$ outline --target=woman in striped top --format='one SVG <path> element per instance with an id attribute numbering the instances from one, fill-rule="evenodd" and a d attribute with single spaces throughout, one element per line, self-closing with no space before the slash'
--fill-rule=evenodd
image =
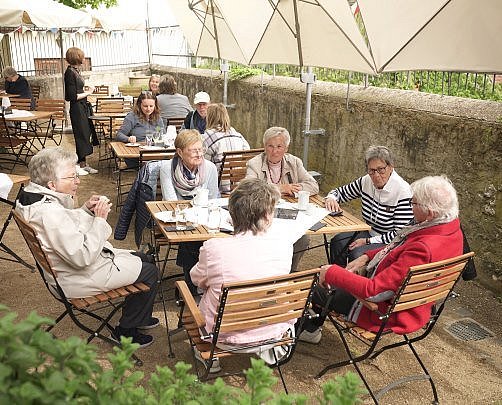
<path id="1" fill-rule="evenodd" d="M 360 256 L 366 251 L 380 247 L 390 242 L 396 234 L 397 230 L 403 227 L 413 219 L 413 212 L 409 203 L 412 193 L 410 186 L 405 180 L 398 175 L 394 168 L 394 160 L 390 151 L 384 146 L 370 146 L 366 152 L 365 159 L 367 174 L 346 185 L 342 186 L 331 191 L 326 198 L 326 209 L 336 211 L 340 209 L 339 204 L 358 198 L 362 200 L 362 217 L 371 227 L 371 231 L 355 233 L 341 233 L 332 238 L 330 245 L 332 263 L 344 266 L 349 262 Z"/>

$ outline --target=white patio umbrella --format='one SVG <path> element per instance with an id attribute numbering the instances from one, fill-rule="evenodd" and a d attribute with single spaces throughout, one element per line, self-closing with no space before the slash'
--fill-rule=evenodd
<path id="1" fill-rule="evenodd" d="M 243 64 L 247 64 L 247 60 L 240 46 L 220 10 L 217 0 L 170 0 L 169 3 L 176 18 L 184 33 L 190 47 L 196 56 L 210 57 L 219 59 L 224 77 L 223 104 L 227 105 L 228 70 L 228 60 Z"/>
<path id="2" fill-rule="evenodd" d="M 0 3 L 0 25 L 3 27 L 17 27 L 21 25 L 32 25 L 42 28 L 62 28 L 85 27 L 90 27 L 92 22 L 91 16 L 86 13 L 66 6 L 51 0 L 38 0 L 34 1 L 22 0 L 2 0 Z"/>
<path id="3" fill-rule="evenodd" d="M 311 97 L 314 80 L 311 66 L 334 68 L 371 74 L 375 73 L 373 60 L 355 21 L 347 0 L 255 0 L 249 1 L 217 0 L 221 11 L 235 37 L 243 50 L 249 64 L 289 64 L 307 67 L 307 74 L 302 75 L 302 81 L 306 83 L 306 99 L 303 154 L 303 163 L 307 167 L 309 135 L 325 133 L 323 130 L 310 130 Z"/>
<path id="4" fill-rule="evenodd" d="M 412 0 L 358 0 L 358 2 L 378 72 L 385 72 L 409 70 L 428 70 L 502 73 L 502 39 L 501 30 L 502 18 L 502 0 L 484 0 L 480 2 L 469 0 L 438 0 L 434 1 Z"/>

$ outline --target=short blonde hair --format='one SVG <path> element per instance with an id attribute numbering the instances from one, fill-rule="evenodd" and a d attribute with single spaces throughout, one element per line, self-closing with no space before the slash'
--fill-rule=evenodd
<path id="1" fill-rule="evenodd" d="M 80 48 L 74 47 L 72 47 L 67 50 L 65 60 L 71 65 L 79 65 L 83 63 L 84 61 L 84 53 Z"/>
<path id="2" fill-rule="evenodd" d="M 193 144 L 197 142 L 203 142 L 202 136 L 197 130 L 193 129 L 186 129 L 181 131 L 177 136 L 174 144 L 175 148 L 183 150 Z"/>

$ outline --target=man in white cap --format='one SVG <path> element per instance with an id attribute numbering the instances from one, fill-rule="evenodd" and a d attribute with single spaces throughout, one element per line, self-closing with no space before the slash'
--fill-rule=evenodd
<path id="1" fill-rule="evenodd" d="M 208 93 L 204 92 L 198 92 L 194 98 L 194 103 L 196 110 L 189 113 L 186 117 L 183 124 L 182 129 L 197 129 L 202 135 L 205 131 L 206 127 L 206 123 L 207 107 L 210 102 L 210 97 Z"/>

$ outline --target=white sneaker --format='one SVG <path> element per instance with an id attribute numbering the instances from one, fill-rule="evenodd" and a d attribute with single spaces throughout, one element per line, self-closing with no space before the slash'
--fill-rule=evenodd
<path id="1" fill-rule="evenodd" d="M 85 170 L 83 169 L 85 168 L 83 168 L 78 165 L 76 165 L 76 172 L 78 176 L 84 176 L 89 174 L 89 172 Z"/>
<path id="2" fill-rule="evenodd" d="M 313 332 L 310 332 L 306 330 L 303 330 L 300 334 L 298 338 L 301 341 L 313 344 L 318 344 L 320 341 L 322 337 L 322 331 L 320 327 Z"/>
<path id="3" fill-rule="evenodd" d="M 98 170 L 91 167 L 89 166 L 87 166 L 83 168 L 87 173 L 92 174 L 97 174 L 98 172 Z"/>
<path id="4" fill-rule="evenodd" d="M 218 357 L 212 361 L 211 368 L 210 367 L 209 373 L 217 373 L 221 371 L 221 368 Z M 204 360 L 201 355 L 198 349 L 194 348 L 195 358 L 204 365 L 204 366 L 207 370 L 208 365 L 208 361 Z"/>

